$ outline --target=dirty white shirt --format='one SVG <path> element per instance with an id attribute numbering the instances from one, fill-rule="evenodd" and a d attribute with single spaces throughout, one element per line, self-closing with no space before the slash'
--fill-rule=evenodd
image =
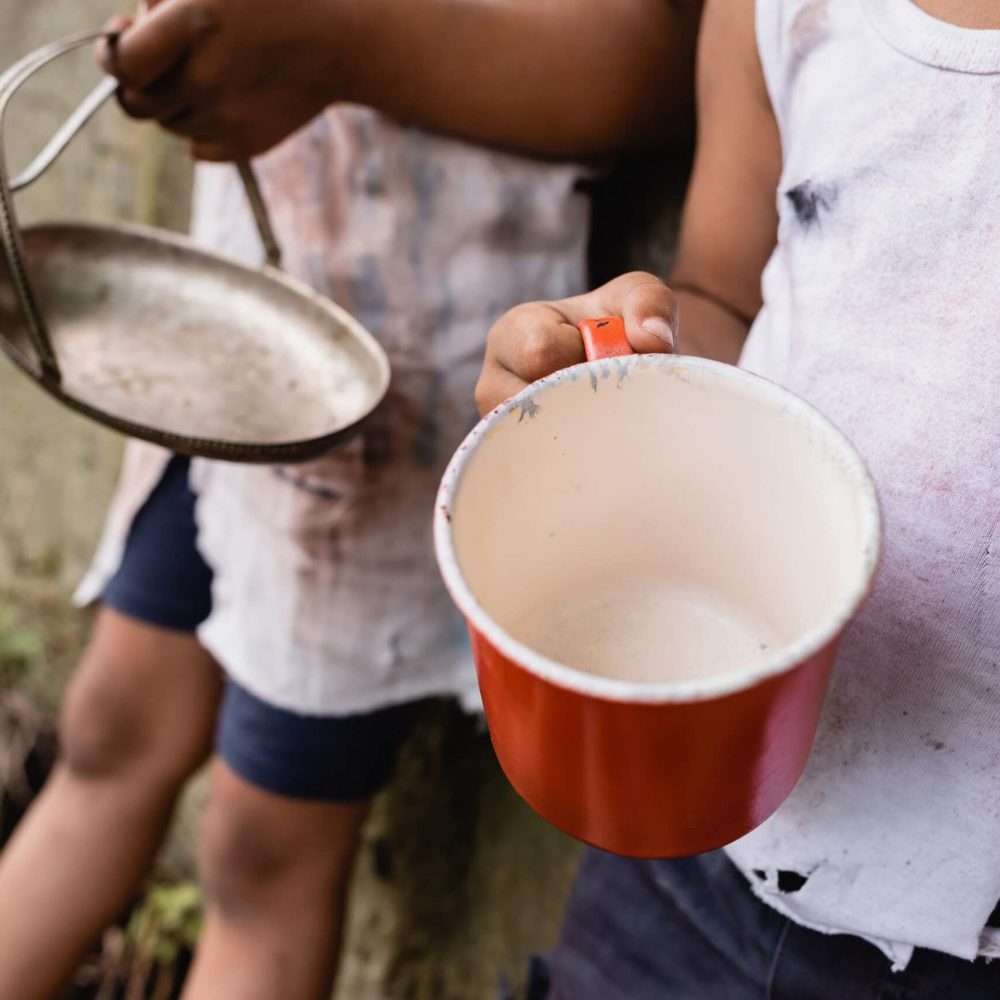
<path id="1" fill-rule="evenodd" d="M 908 0 L 757 0 L 757 30 L 761 58 L 783 145 L 778 245 L 764 273 L 764 308 L 752 331 L 741 363 L 808 398 L 848 433 L 871 468 L 883 502 L 885 551 L 876 590 L 844 641 L 808 771 L 787 803 L 764 825 L 728 850 L 762 898 L 803 925 L 860 935 L 879 945 L 901 968 L 918 945 L 970 959 L 993 946 L 980 932 L 1000 896 L 1000 256 L 1000 31 L 963 30 L 931 18 Z M 783 870 L 806 878 L 796 891 L 780 891 L 777 878 Z"/>
<path id="2" fill-rule="evenodd" d="M 526 300 L 574 295 L 584 288 L 588 206 L 577 186 L 584 172 L 579 166 L 529 160 L 398 126 L 368 109 L 339 105 L 256 164 L 288 270 L 353 313 L 385 347 L 394 371 L 388 404 L 365 436 L 306 466 L 277 468 L 194 461 L 191 480 L 198 494 L 199 547 L 215 572 L 212 614 L 198 637 L 238 682 L 273 705 L 308 714 L 351 714 L 433 694 L 453 694 L 474 705 L 479 697 L 463 622 L 447 596 L 436 568 L 431 537 L 433 502 L 443 468 L 476 419 L 474 391 L 489 327 L 503 312 Z M 197 180 L 193 233 L 201 244 L 256 263 L 263 254 L 234 169 L 203 166 Z M 117 565 L 130 521 L 163 470 L 164 453 L 147 445 L 132 445 L 101 549 L 80 596 L 93 599 Z"/>

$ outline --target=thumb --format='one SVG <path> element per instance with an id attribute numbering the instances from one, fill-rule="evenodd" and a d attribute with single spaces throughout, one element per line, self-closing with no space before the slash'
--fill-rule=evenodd
<path id="1" fill-rule="evenodd" d="M 116 15 L 105 23 L 103 29 L 103 34 L 95 44 L 95 51 L 98 63 L 104 72 L 112 74 L 116 55 L 117 37 L 129 29 L 134 22 L 134 18 L 127 15 Z"/>
<path id="2" fill-rule="evenodd" d="M 629 290 L 626 296 L 622 313 L 628 338 L 634 350 L 640 353 L 676 353 L 679 312 L 677 300 L 671 289 L 658 279 L 651 276 L 647 280 L 637 284 Z"/>
<path id="3" fill-rule="evenodd" d="M 195 44 L 217 28 L 216 18 L 211 8 L 197 0 L 171 0 L 148 5 L 150 12 L 134 23 L 132 27 L 121 36 L 106 58 L 105 68 L 129 87 L 143 89 L 180 63 Z"/>

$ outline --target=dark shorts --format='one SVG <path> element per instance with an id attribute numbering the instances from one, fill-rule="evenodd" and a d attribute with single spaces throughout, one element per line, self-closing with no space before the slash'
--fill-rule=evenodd
<path id="1" fill-rule="evenodd" d="M 364 801 L 372 796 L 388 782 L 399 748 L 409 734 L 420 706 L 413 703 L 361 714 L 340 716 L 305 716 L 269 704 L 230 679 L 222 702 L 217 731 L 217 751 L 229 767 L 248 782 L 275 794 L 298 798 L 338 802 Z M 188 483 L 189 459 L 172 457 L 161 480 L 133 521 L 121 565 L 102 593 L 102 603 L 126 616 L 163 629 L 193 633 L 212 611 L 212 572 L 198 551 L 194 495 Z"/>
<path id="2" fill-rule="evenodd" d="M 1000 999 L 1000 963 L 970 962 L 919 948 L 905 971 L 894 974 L 884 953 L 861 939 L 848 935 L 826 935 L 798 926 L 758 900 L 742 875 L 722 852 L 673 861 L 636 861 L 588 849 L 572 893 L 560 940 L 550 960 L 534 962 L 529 1000 L 988 1000 Z"/>

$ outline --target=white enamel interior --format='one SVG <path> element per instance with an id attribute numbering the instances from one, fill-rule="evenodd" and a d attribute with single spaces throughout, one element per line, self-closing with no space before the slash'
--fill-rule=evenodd
<path id="1" fill-rule="evenodd" d="M 869 589 L 879 552 L 880 530 L 877 496 L 867 470 L 848 441 L 812 407 L 774 384 L 732 367 L 689 357 L 639 356 L 577 366 L 533 385 L 481 422 L 452 462 L 442 485 L 436 527 L 439 560 L 450 591 L 467 618 L 509 658 L 564 686 L 627 700 L 684 700 L 721 695 L 790 668 L 827 643 L 845 624 Z"/>

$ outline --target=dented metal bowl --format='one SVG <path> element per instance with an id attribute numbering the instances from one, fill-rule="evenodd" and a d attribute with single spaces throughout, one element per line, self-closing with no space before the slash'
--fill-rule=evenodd
<path id="1" fill-rule="evenodd" d="M 279 254 L 251 168 L 240 168 L 271 264 L 253 268 L 201 249 L 183 237 L 139 226 L 49 224 L 20 229 L 14 209 L 13 192 L 40 177 L 113 90 L 105 81 L 23 176 L 11 183 L 0 154 L 0 348 L 29 376 L 62 403 L 111 428 L 182 453 L 243 462 L 291 462 L 313 459 L 353 435 L 383 399 L 390 381 L 389 361 L 377 341 L 343 309 L 277 269 Z M 5 111 L 20 85 L 52 59 L 94 40 L 101 33 L 88 33 L 55 44 L 27 57 L 0 79 L 0 152 Z"/>

